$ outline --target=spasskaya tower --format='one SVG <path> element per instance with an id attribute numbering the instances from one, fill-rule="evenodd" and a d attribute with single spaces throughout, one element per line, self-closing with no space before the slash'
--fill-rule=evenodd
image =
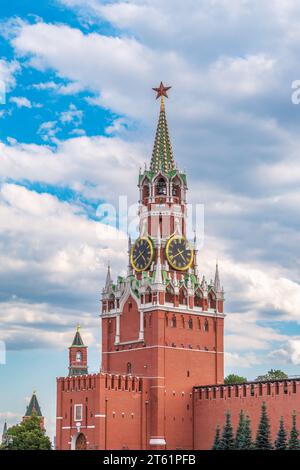
<path id="1" fill-rule="evenodd" d="M 139 196 L 139 237 L 134 241 L 129 240 L 127 276 L 113 281 L 109 266 L 102 296 L 102 361 L 101 372 L 113 375 L 140 377 L 147 392 L 144 397 L 143 412 L 147 419 L 145 444 L 146 448 L 193 449 L 193 403 L 192 388 L 197 385 L 223 383 L 223 313 L 224 293 L 220 282 L 218 265 L 215 270 L 214 281 L 207 282 L 204 275 L 200 275 L 199 263 L 200 259 L 195 240 L 187 240 L 187 175 L 179 170 L 175 162 L 168 130 L 165 108 L 165 98 L 170 87 L 165 87 L 162 83 L 155 90 L 160 101 L 160 110 L 152 155 L 149 167 L 139 174 L 138 180 Z"/>

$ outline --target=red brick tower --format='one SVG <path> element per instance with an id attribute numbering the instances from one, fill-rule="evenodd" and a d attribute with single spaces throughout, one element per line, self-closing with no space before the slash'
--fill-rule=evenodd
<path id="1" fill-rule="evenodd" d="M 84 345 L 82 338 L 80 334 L 80 326 L 78 325 L 72 344 L 69 348 L 69 376 L 73 376 L 82 375 L 88 374 L 87 359 L 87 346 Z"/>
<path id="2" fill-rule="evenodd" d="M 113 375 L 118 373 L 143 377 L 149 391 L 149 396 L 145 403 L 145 412 L 148 416 L 147 435 L 147 447 L 151 449 L 160 448 L 174 449 L 178 448 L 192 449 L 194 445 L 193 402 L 192 389 L 194 385 L 223 383 L 223 311 L 224 293 L 220 283 L 218 266 L 216 266 L 214 282 L 207 283 L 204 276 L 200 279 L 197 262 L 197 252 L 195 243 L 187 240 L 187 207 L 186 196 L 187 188 L 186 175 L 178 169 L 174 161 L 165 112 L 164 98 L 168 89 L 161 84 L 155 91 L 161 99 L 159 119 L 150 166 L 140 173 L 138 184 L 140 195 L 139 203 L 140 237 L 132 244 L 129 240 L 129 265 L 127 277 L 118 277 L 116 284 L 112 281 L 109 267 L 102 297 L 102 371 Z"/>

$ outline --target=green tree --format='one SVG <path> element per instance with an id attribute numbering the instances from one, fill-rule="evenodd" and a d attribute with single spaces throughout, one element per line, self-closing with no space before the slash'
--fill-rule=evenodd
<path id="1" fill-rule="evenodd" d="M 249 416 L 246 416 L 245 421 L 244 433 L 243 448 L 241 449 L 248 450 L 252 450 L 254 449 L 254 445 L 252 439 L 252 434 L 251 421 Z"/>
<path id="2" fill-rule="evenodd" d="M 40 422 L 40 418 L 34 414 L 19 424 L 12 427 L 7 430 L 8 442 L 5 447 L 6 450 L 51 450 L 51 443 L 49 437 L 45 435 L 45 430 L 41 429 Z"/>
<path id="3" fill-rule="evenodd" d="M 219 423 L 216 428 L 215 436 L 213 445 L 212 450 L 219 450 L 220 448 L 221 439 L 220 432 L 220 428 Z"/>
<path id="4" fill-rule="evenodd" d="M 264 375 L 259 376 L 254 380 L 257 381 L 263 381 L 274 380 L 287 379 L 288 377 L 288 375 L 284 372 L 280 370 L 271 369 Z"/>
<path id="5" fill-rule="evenodd" d="M 240 413 L 239 418 L 239 422 L 236 434 L 235 441 L 235 448 L 236 450 L 240 450 L 244 448 L 244 442 L 245 422 L 245 415 L 243 410 L 241 410 Z"/>
<path id="6" fill-rule="evenodd" d="M 262 405 L 260 422 L 258 428 L 257 432 L 255 445 L 255 449 L 260 450 L 268 450 L 272 449 L 271 439 L 270 432 L 270 428 L 269 419 L 267 414 L 266 403 L 264 402 L 263 401 Z"/>
<path id="7" fill-rule="evenodd" d="M 251 422 L 249 416 L 245 416 L 245 414 L 243 410 L 241 410 L 239 420 L 239 422 L 236 434 L 235 443 L 235 449 L 238 450 L 249 450 L 253 449 Z"/>
<path id="8" fill-rule="evenodd" d="M 280 423 L 278 432 L 277 437 L 275 443 L 275 449 L 278 450 L 286 450 L 287 448 L 287 434 L 284 425 L 284 421 L 282 416 L 280 419 Z"/>
<path id="9" fill-rule="evenodd" d="M 231 422 L 231 416 L 230 411 L 226 412 L 226 419 L 219 448 L 221 450 L 233 450 L 234 448 L 234 437 L 233 430 Z"/>
<path id="10" fill-rule="evenodd" d="M 299 433 L 296 426 L 296 414 L 294 410 L 292 417 L 292 428 L 291 428 L 289 440 L 288 445 L 288 450 L 300 450 Z"/>
<path id="11" fill-rule="evenodd" d="M 225 385 L 236 384 L 247 382 L 247 378 L 234 374 L 230 374 L 225 377 L 224 382 Z"/>

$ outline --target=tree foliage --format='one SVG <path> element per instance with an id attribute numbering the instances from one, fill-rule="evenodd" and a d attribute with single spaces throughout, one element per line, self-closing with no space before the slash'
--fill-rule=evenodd
<path id="1" fill-rule="evenodd" d="M 225 377 L 224 382 L 225 385 L 236 384 L 247 382 L 247 378 L 234 374 L 230 374 Z"/>
<path id="2" fill-rule="evenodd" d="M 267 403 L 263 402 L 262 405 L 260 422 L 258 428 L 256 437 L 255 448 L 258 450 L 268 450 L 272 449 L 269 418 L 268 419 L 266 404 Z"/>
<path id="3" fill-rule="evenodd" d="M 296 413 L 294 412 L 292 416 L 292 428 L 291 428 L 289 440 L 288 445 L 288 450 L 300 450 L 299 433 L 296 426 Z"/>
<path id="4" fill-rule="evenodd" d="M 221 437 L 221 433 L 219 423 L 216 428 L 215 436 L 213 445 L 212 450 L 220 450 Z"/>
<path id="5" fill-rule="evenodd" d="M 233 430 L 231 422 L 231 416 L 230 411 L 226 412 L 226 419 L 219 448 L 221 450 L 233 450 L 235 446 L 235 443 Z"/>
<path id="6" fill-rule="evenodd" d="M 7 430 L 8 441 L 4 448 L 7 450 L 51 450 L 51 443 L 49 437 L 45 435 L 45 430 L 41 429 L 40 422 L 40 418 L 34 414 L 17 425 L 13 426 Z"/>
<path id="7" fill-rule="evenodd" d="M 284 372 L 282 370 L 276 369 L 270 369 L 266 374 L 259 376 L 254 380 L 257 381 L 261 381 L 276 380 L 287 379 L 288 377 L 288 375 Z"/>
<path id="8" fill-rule="evenodd" d="M 286 450 L 287 448 L 287 434 L 284 425 L 284 421 L 282 416 L 280 419 L 279 429 L 275 443 L 275 449 L 278 450 Z"/>

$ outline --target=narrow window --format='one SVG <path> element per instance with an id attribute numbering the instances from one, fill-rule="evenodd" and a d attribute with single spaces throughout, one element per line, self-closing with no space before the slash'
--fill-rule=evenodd
<path id="1" fill-rule="evenodd" d="M 82 353 L 81 351 L 77 351 L 76 354 L 76 362 L 81 362 L 82 360 Z"/>
<path id="2" fill-rule="evenodd" d="M 131 374 L 132 372 L 132 365 L 129 361 L 127 364 L 127 374 Z"/>
<path id="3" fill-rule="evenodd" d="M 83 408 L 82 404 L 75 404 L 74 407 L 74 420 L 77 421 L 82 421 L 82 408 Z"/>

